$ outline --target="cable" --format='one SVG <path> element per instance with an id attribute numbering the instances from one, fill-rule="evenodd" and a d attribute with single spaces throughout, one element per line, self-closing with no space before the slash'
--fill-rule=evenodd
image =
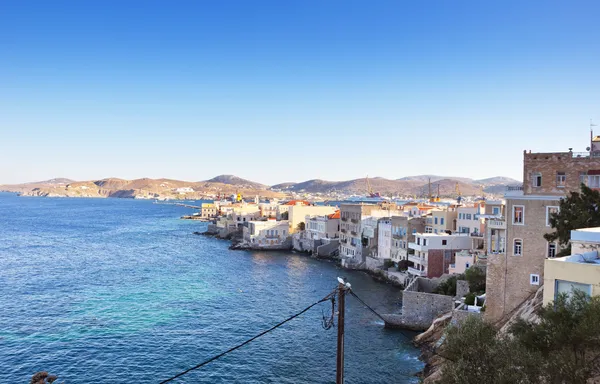
<path id="1" fill-rule="evenodd" d="M 378 317 L 385 323 L 387 323 L 387 322 L 384 317 L 377 312 L 372 308 L 356 295 L 352 289 L 349 289 L 349 293 L 366 307 Z M 401 335 L 409 342 L 411 342 L 413 338 L 405 334 L 403 330 L 399 330 Z"/>
<path id="2" fill-rule="evenodd" d="M 190 372 L 194 370 L 198 369 L 207 364 L 222 357 L 227 354 L 234 351 L 268 333 L 272 331 L 293 319 L 301 315 L 309 310 L 313 307 L 323 302 L 330 300 L 330 298 L 336 294 L 337 290 L 335 290 L 322 299 L 312 304 L 301 311 L 291 316 L 285 320 L 268 329 L 236 346 L 231 348 L 226 351 L 219 354 L 205 361 L 178 374 L 160 382 L 162 384 L 169 382 Z"/>
<path id="3" fill-rule="evenodd" d="M 356 295 L 352 289 L 349 290 L 349 291 L 352 296 L 353 296 L 366 307 L 383 321 L 386 322 L 385 318 L 382 316 L 372 308 Z"/>

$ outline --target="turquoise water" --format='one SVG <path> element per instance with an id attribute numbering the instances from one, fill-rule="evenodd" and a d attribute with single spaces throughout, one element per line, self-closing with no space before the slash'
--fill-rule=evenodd
<path id="1" fill-rule="evenodd" d="M 397 311 L 399 290 L 378 283 L 362 273 L 338 270 L 333 264 L 294 254 L 230 251 L 227 242 L 191 234 L 205 224 L 177 219 L 193 210 L 177 206 L 153 204 L 148 201 L 117 199 L 62 199 L 17 197 L 11 194 L 0 194 L 0 383 L 26 383 L 34 372 L 45 370 L 57 374 L 66 383 L 156 383 L 204 360 L 266 329 L 324 296 L 335 286 L 337 275 L 347 276 L 356 292 L 382 312 Z M 336 329 L 324 330 L 321 324 L 323 313 L 330 310 L 327 304 L 322 304 L 275 331 L 209 365 L 180 379 L 180 383 L 335 383 Z M 346 339 L 346 382 L 351 383 L 411 383 L 419 381 L 413 375 L 424 367 L 403 333 L 384 329 L 380 321 L 350 297 L 347 306 Z"/>

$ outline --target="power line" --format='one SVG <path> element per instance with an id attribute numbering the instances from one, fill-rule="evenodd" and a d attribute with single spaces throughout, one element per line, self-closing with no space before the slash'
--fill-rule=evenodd
<path id="1" fill-rule="evenodd" d="M 352 289 L 350 289 L 350 294 L 353 296 L 366 307 L 377 316 L 382 320 L 385 322 L 386 321 L 384 317 L 377 312 L 372 308 L 356 295 Z"/>
<path id="2" fill-rule="evenodd" d="M 160 382 L 162 384 L 169 382 L 186 374 L 192 371 L 200 368 L 207 364 L 224 356 L 229 353 L 234 351 L 270 332 L 306 312 L 315 306 L 321 303 L 329 300 L 336 295 L 338 289 L 336 289 L 322 299 L 312 304 L 301 311 L 289 317 L 283 321 L 253 337 L 247 340 L 242 343 L 235 346 L 205 361 L 178 374 Z"/>
<path id="3" fill-rule="evenodd" d="M 385 323 L 387 323 L 384 317 L 381 315 L 366 303 L 356 295 L 354 291 L 351 288 L 349 291 L 351 295 L 355 298 L 378 317 Z M 400 329 L 400 334 L 408 341 L 412 340 L 412 337 L 408 336 L 401 330 Z"/>

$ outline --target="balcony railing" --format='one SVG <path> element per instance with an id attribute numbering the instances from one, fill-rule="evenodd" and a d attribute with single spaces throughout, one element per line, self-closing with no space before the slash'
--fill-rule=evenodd
<path id="1" fill-rule="evenodd" d="M 427 265 L 427 259 L 412 255 L 409 255 L 408 258 L 409 261 L 422 265 Z"/>
<path id="2" fill-rule="evenodd" d="M 349 220 L 348 219 L 347 217 L 342 217 L 341 220 L 345 222 Z"/>
<path id="3" fill-rule="evenodd" d="M 412 267 L 408 267 L 408 273 L 413 274 L 411 275 L 421 276 L 425 276 L 425 271 L 421 271 Z"/>
<path id="4" fill-rule="evenodd" d="M 506 187 L 506 191 L 511 192 L 519 191 L 523 191 L 523 185 L 519 185 L 521 186 L 508 186 Z"/>
<path id="5" fill-rule="evenodd" d="M 487 223 L 488 228 L 495 229 L 506 229 L 506 221 L 504 220 L 499 220 L 489 219 Z"/>
<path id="6" fill-rule="evenodd" d="M 342 233 L 347 233 L 347 230 L 343 228 L 340 230 Z"/>
<path id="7" fill-rule="evenodd" d="M 358 219 L 351 219 L 351 222 L 355 224 L 359 223 L 358 222 Z"/>
<path id="8" fill-rule="evenodd" d="M 471 233 L 470 236 L 473 237 L 479 238 L 483 238 L 483 233 Z"/>
<path id="9" fill-rule="evenodd" d="M 351 231 L 351 233 L 353 236 L 357 236 L 359 234 L 355 231 Z"/>
<path id="10" fill-rule="evenodd" d="M 600 156 L 600 151 L 594 151 L 592 152 L 571 152 L 572 159 L 573 158 L 599 158 Z"/>

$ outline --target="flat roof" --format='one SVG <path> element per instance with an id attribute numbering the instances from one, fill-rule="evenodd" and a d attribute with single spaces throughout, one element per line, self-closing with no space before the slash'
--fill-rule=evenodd
<path id="1" fill-rule="evenodd" d="M 584 228 L 571 231 L 571 240 L 585 242 L 595 242 L 600 243 L 600 227 L 593 227 L 589 228 Z"/>

